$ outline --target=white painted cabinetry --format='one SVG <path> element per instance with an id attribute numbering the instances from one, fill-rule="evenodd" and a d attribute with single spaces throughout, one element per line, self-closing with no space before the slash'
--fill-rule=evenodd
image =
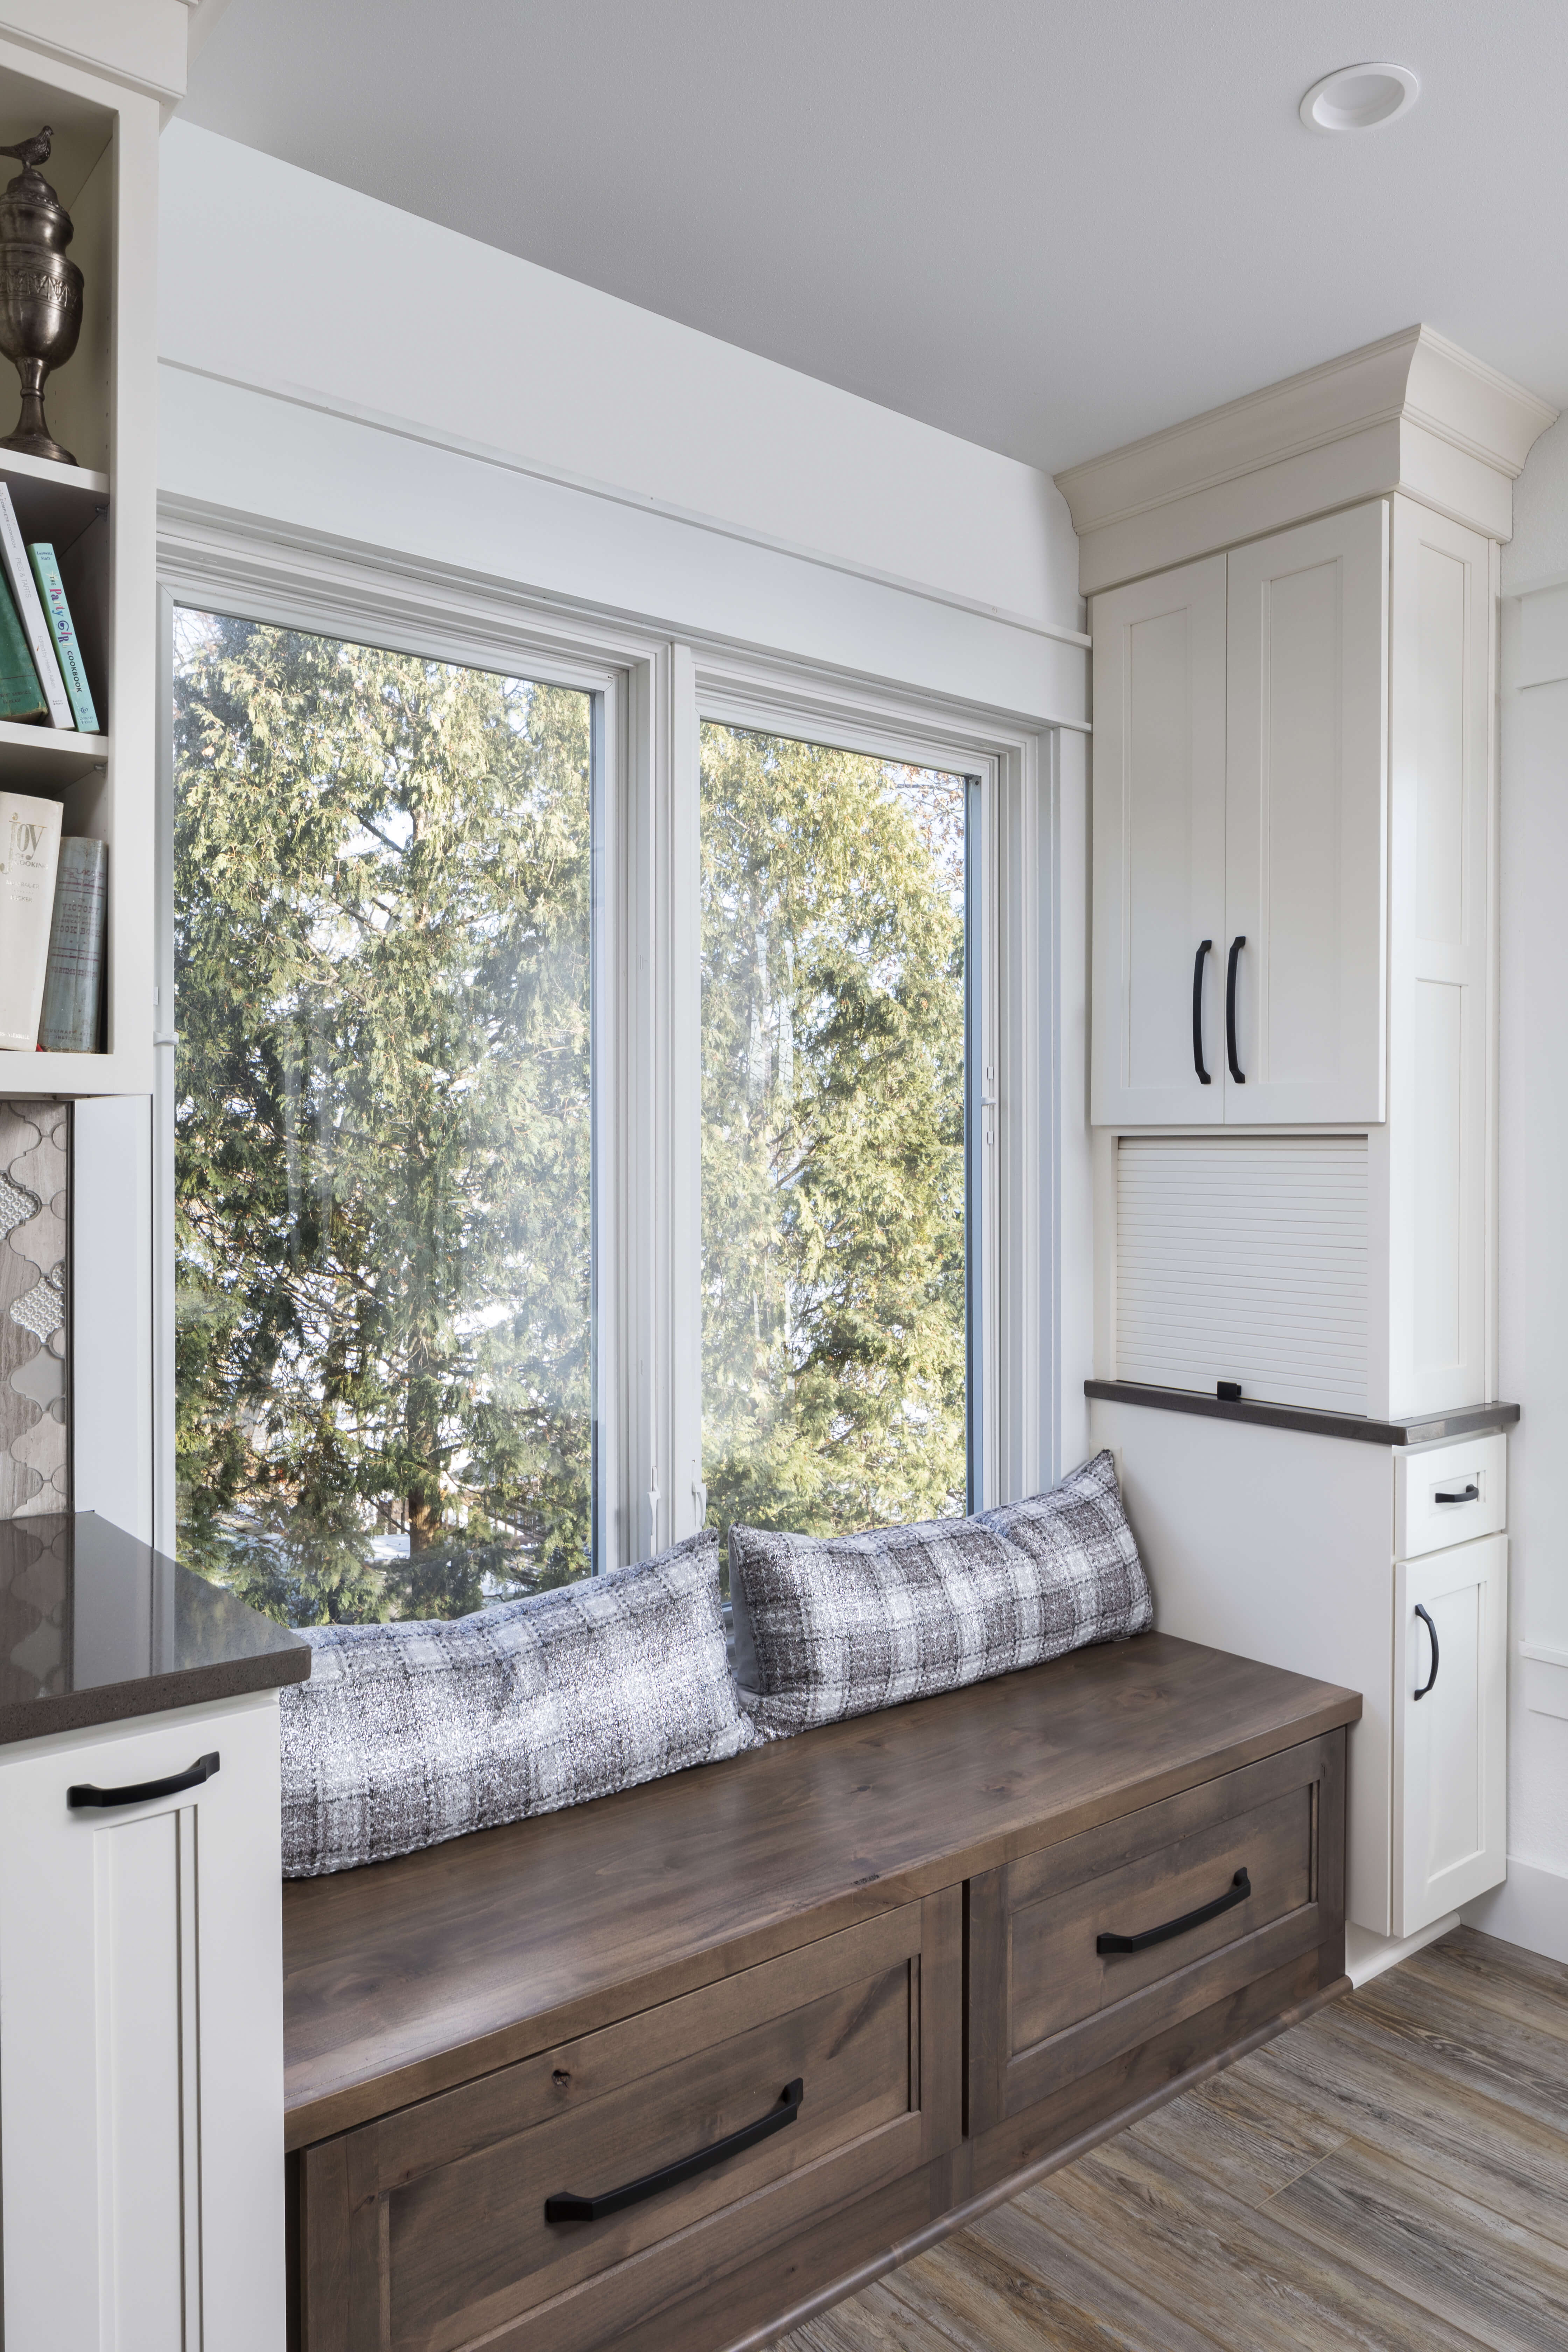
<path id="1" fill-rule="evenodd" d="M 1381 499 L 1095 598 L 1094 1119 L 1101 1124 L 1368 1122 L 1384 1118 L 1388 508 Z"/>
<path id="2" fill-rule="evenodd" d="M 1089 1405 L 1090 1444 L 1116 1452 L 1131 1523 L 1150 1574 L 1160 1630 L 1360 1690 L 1364 1710 L 1350 1738 L 1346 1908 L 1351 1921 L 1375 1937 L 1406 1937 L 1502 1880 L 1505 1873 L 1507 1543 L 1502 1529 L 1506 1437 L 1497 1431 L 1457 1444 L 1398 1448 L 1303 1431 L 1262 1427 L 1096 1398 Z M 1483 1489 L 1474 1502 L 1433 1506 L 1433 1491 L 1462 1493 L 1472 1482 Z M 1436 1624 L 1440 1661 L 1430 1690 L 1431 1644 L 1418 1602 Z M 1401 1537 L 1426 1547 L 1412 1559 L 1397 1556 Z M 1500 1531 L 1474 1538 L 1478 1522 Z"/>
<path id="3" fill-rule="evenodd" d="M 1394 1601 L 1394 1739 L 1393 1934 L 1412 1935 L 1501 1882 L 1506 1870 L 1507 1538 L 1499 1534 L 1396 1564 Z"/>
<path id="4" fill-rule="evenodd" d="M 0 1748 L 0 2143 L 4 2149 L 4 2342 L 30 2352 L 279 2352 L 285 2339 L 282 2123 L 281 1915 L 277 1694 L 272 1691 L 81 1733 L 64 1732 Z M 67 1791 L 77 1783 L 118 1790 L 178 1776 L 213 1752 L 221 1759 L 212 1777 L 174 1794 L 103 1809 L 70 1806 Z"/>
<path id="5" fill-rule="evenodd" d="M 1225 953 L 1226 782 L 1226 559 L 1222 554 L 1108 593 L 1094 602 L 1094 717 L 1093 1097 L 1095 1120 L 1115 1124 L 1216 1123 L 1224 1118 L 1221 969 Z M 1201 1064 L 1194 1051 L 1194 988 L 1204 1045 Z"/>

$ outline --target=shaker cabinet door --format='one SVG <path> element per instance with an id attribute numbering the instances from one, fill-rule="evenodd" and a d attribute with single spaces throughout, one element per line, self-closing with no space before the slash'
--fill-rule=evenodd
<path id="1" fill-rule="evenodd" d="M 1100 595 L 1094 602 L 1092 1119 L 1100 1124 L 1217 1123 L 1224 1115 L 1223 985 L 1226 794 L 1226 557 L 1218 555 Z"/>
<path id="2" fill-rule="evenodd" d="M 4 2166 L 4 2338 L 7 2346 L 156 2352 L 272 2352 L 284 2343 L 281 1951 L 277 1699 L 272 1694 L 0 1748 L 0 2122 Z M 108 1795 L 110 1802 L 71 1801 L 81 1785 Z M 218 1765 L 197 1781 L 192 1769 L 215 1755 Z"/>
<path id="3" fill-rule="evenodd" d="M 1506 1717 L 1507 1538 L 1498 1535 L 1433 1553 L 1395 1567 L 1395 1706 L 1394 1936 L 1406 1937 L 1501 1882 L 1506 1869 Z"/>
<path id="4" fill-rule="evenodd" d="M 1234 1003 L 1234 1054 L 1226 1053 L 1225 1118 L 1230 1123 L 1382 1121 L 1384 1116 L 1388 507 L 1381 499 L 1232 551 L 1227 559 L 1226 905 L 1222 981 Z"/>

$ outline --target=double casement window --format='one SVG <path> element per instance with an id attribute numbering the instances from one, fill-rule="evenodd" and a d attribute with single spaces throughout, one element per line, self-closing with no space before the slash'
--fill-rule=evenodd
<path id="1" fill-rule="evenodd" d="M 155 1159 L 164 1192 L 154 1310 L 163 1407 L 156 1496 L 159 1538 L 184 1559 L 294 1622 L 459 1612 L 616 1566 L 731 1519 L 821 1532 L 963 1513 L 1050 1475 L 1051 740 L 671 646 L 563 641 L 533 625 L 462 629 L 356 607 L 344 628 L 318 582 L 204 600 L 199 579 L 168 599 L 172 701 L 163 853 L 165 1029 Z"/>

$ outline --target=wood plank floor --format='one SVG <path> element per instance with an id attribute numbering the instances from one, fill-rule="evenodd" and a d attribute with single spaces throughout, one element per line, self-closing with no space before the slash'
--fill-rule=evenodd
<path id="1" fill-rule="evenodd" d="M 790 2352 L 1568 2352 L 1568 1969 L 1461 1928 L 783 2340 Z"/>

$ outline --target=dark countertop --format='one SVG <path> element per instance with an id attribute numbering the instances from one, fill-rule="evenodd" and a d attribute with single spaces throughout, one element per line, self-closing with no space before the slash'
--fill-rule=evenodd
<path id="1" fill-rule="evenodd" d="M 1088 1379 L 1083 1387 L 1089 1398 L 1398 1447 L 1411 1446 L 1490 1432 L 1515 1425 L 1521 1416 L 1519 1404 L 1500 1402 L 1393 1421 L 1273 1403 L 1253 1399 L 1224 1399 L 1205 1393 L 1130 1382 Z"/>
<path id="2" fill-rule="evenodd" d="M 220 1700 L 308 1679 L 312 1653 L 299 1636 L 93 1513 L 44 1515 L 0 1521 L 0 1745 Z"/>

